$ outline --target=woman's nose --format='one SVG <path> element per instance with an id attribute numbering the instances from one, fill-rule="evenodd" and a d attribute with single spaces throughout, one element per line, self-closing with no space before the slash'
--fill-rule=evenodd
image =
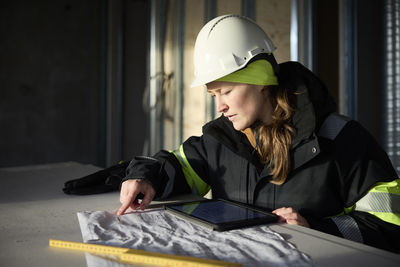
<path id="1" fill-rule="evenodd" d="M 215 99 L 215 101 L 217 112 L 224 113 L 228 110 L 228 105 L 225 105 L 227 104 L 223 102 L 221 98 L 217 96 Z"/>

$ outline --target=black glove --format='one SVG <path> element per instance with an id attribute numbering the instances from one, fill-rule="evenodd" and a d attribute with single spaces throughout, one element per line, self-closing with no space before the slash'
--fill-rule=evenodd
<path id="1" fill-rule="evenodd" d="M 122 163 L 112 166 L 81 178 L 70 180 L 65 182 L 63 190 L 65 194 L 85 195 L 102 193 L 119 190 L 120 185 L 122 180 L 125 176 L 125 171 L 128 166 L 130 162 L 122 162 Z"/>

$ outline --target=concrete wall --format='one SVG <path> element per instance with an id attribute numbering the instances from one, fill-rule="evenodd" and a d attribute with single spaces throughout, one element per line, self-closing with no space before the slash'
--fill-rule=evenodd
<path id="1" fill-rule="evenodd" d="M 85 162 L 97 162 L 98 158 L 99 95 L 100 13 L 100 5 L 98 1 L 44 1 L 29 1 L 19 0 L 2 2 L 0 6 L 0 127 L 0 166 L 5 166 L 74 160 Z"/>
<path id="2" fill-rule="evenodd" d="M 125 159 L 131 159 L 134 155 L 142 153 L 147 132 L 146 117 L 142 107 L 143 92 L 146 85 L 147 65 L 149 12 L 147 1 L 120 0 L 113 15 L 121 19 L 121 29 L 114 34 L 112 26 L 108 24 L 110 2 L 103 0 L 80 1 L 76 0 L 60 1 L 41 0 L 37 1 L 17 0 L 15 1 L 2 1 L 0 5 L 0 148 L 0 167 L 67 161 L 75 161 L 100 165 L 106 165 L 106 145 L 108 132 L 116 130 L 111 128 L 107 132 L 107 103 L 106 86 L 110 77 L 119 79 L 118 83 L 122 85 L 122 106 L 116 115 L 121 119 L 121 129 L 114 135 L 120 145 L 118 154 L 113 156 L 112 163 Z M 122 58 L 119 76 L 114 75 L 112 68 L 108 68 L 119 56 Z M 121 47 L 116 48 L 114 54 L 107 54 L 107 48 L 116 40 L 121 43 Z"/>

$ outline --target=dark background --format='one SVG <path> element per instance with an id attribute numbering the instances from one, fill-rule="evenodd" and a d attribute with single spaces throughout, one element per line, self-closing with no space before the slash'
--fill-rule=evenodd
<path id="1" fill-rule="evenodd" d="M 37 1 L 18 0 L 0 2 L 0 161 L 0 167 L 68 161 L 75 161 L 100 165 L 106 165 L 107 115 L 111 98 L 107 93 L 107 86 L 111 87 L 117 83 L 122 89 L 122 102 L 118 115 L 121 119 L 121 128 L 113 137 L 122 145 L 118 152 L 117 160 L 130 159 L 133 155 L 142 153 L 146 130 L 145 114 L 142 110 L 142 97 L 146 82 L 146 75 L 149 10 L 146 1 L 116 1 L 121 5 L 116 7 L 106 1 L 81 1 L 77 0 L 61 1 L 41 0 Z"/>

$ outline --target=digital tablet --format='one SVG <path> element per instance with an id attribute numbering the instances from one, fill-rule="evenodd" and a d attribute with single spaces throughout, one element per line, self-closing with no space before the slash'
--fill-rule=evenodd
<path id="1" fill-rule="evenodd" d="M 175 204 L 169 204 L 165 206 L 166 211 L 173 214 L 189 220 L 193 222 L 216 231 L 223 231 L 257 225 L 277 222 L 278 218 L 275 214 L 253 208 L 248 206 L 225 200 L 217 199 L 219 200 L 207 200 L 190 202 Z"/>

